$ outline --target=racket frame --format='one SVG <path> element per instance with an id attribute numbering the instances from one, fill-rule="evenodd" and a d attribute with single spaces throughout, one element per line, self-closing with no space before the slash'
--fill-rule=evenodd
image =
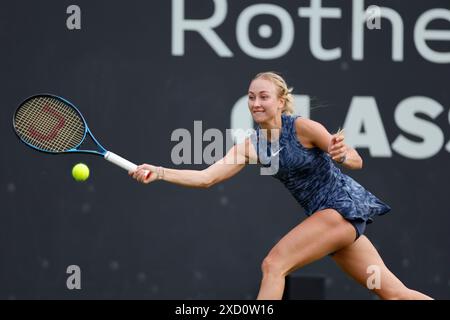
<path id="1" fill-rule="evenodd" d="M 38 151 L 50 154 L 78 153 L 91 154 L 99 155 L 104 157 L 108 151 L 101 145 L 92 133 L 88 126 L 86 121 L 82 114 L 74 104 L 67 100 L 59 96 L 52 94 L 45 93 L 41 93 L 29 97 L 22 101 L 19 106 L 15 111 L 12 118 L 14 132 L 19 139 L 28 146 Z M 18 133 L 15 126 L 15 121 L 16 115 L 19 109 L 31 99 L 39 98 L 40 97 L 48 97 L 53 98 L 59 100 L 73 108 L 80 117 L 83 122 L 84 126 L 84 133 L 82 138 L 79 144 L 72 148 L 64 151 L 58 152 L 51 151 L 42 149 L 31 144 L 25 141 Z M 78 149 L 83 143 L 86 139 L 87 133 L 99 149 L 97 151 L 93 150 L 82 150 Z"/>
<path id="2" fill-rule="evenodd" d="M 28 146 L 40 152 L 51 154 L 63 154 L 76 153 L 91 154 L 101 156 L 105 159 L 128 171 L 137 169 L 137 165 L 114 153 L 105 149 L 98 141 L 92 133 L 88 126 L 86 121 L 82 114 L 74 104 L 67 100 L 57 95 L 46 93 L 40 93 L 27 98 L 22 101 L 14 112 L 12 121 L 13 123 L 13 129 L 19 140 Z M 79 144 L 72 148 L 61 152 L 56 152 L 42 149 L 31 144 L 24 140 L 18 133 L 15 125 L 15 121 L 18 110 L 31 99 L 39 98 L 40 97 L 46 97 L 53 98 L 62 102 L 73 108 L 80 117 L 85 127 L 83 136 Z M 99 150 L 80 150 L 79 147 L 85 142 L 87 133 L 88 134 Z M 146 170 L 146 177 L 150 176 L 150 172 Z"/>

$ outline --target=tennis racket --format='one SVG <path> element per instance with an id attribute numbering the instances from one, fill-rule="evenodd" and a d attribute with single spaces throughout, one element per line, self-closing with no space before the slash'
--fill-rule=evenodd
<path id="1" fill-rule="evenodd" d="M 14 114 L 13 119 L 13 127 L 16 134 L 20 140 L 28 146 L 36 150 L 50 154 L 79 153 L 91 154 L 101 156 L 110 162 L 128 171 L 137 169 L 137 165 L 106 149 L 98 142 L 90 130 L 84 118 L 79 110 L 70 102 L 63 98 L 49 94 L 39 94 L 28 98 L 19 105 Z M 83 149 L 82 144 L 86 142 L 88 134 L 96 146 L 96 150 Z M 147 172 L 147 177 L 152 173 Z"/>

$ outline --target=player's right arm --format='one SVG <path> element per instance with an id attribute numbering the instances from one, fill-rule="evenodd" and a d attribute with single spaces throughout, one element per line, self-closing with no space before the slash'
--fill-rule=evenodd
<path id="1" fill-rule="evenodd" d="M 223 158 L 219 160 L 204 170 L 183 170 L 166 168 L 162 168 L 147 164 L 140 165 L 135 171 L 129 172 L 130 176 L 142 183 L 147 184 L 156 180 L 161 176 L 162 180 L 182 186 L 200 188 L 207 188 L 230 178 L 238 173 L 249 161 L 249 159 L 256 159 L 256 153 L 249 139 L 246 139 L 243 143 L 237 144 L 232 147 Z M 146 177 L 148 170 L 152 173 L 150 176 Z"/>

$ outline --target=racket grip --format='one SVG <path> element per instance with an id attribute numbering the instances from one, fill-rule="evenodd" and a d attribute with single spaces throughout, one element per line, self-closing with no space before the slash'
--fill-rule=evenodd
<path id="1" fill-rule="evenodd" d="M 128 171 L 135 170 L 136 170 L 137 166 L 137 165 L 127 160 L 112 152 L 109 151 L 108 150 L 104 156 L 105 159 L 114 164 Z"/>

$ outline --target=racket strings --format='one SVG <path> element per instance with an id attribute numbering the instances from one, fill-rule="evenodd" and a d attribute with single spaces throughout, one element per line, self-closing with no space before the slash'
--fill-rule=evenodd
<path id="1" fill-rule="evenodd" d="M 31 145 L 43 150 L 53 152 L 61 152 L 69 150 L 75 147 L 82 141 L 85 131 L 85 125 L 81 117 L 74 109 L 63 102 L 57 99 L 49 97 L 37 97 L 28 101 L 18 109 L 15 116 L 14 123 L 16 131 L 23 140 Z"/>
<path id="2" fill-rule="evenodd" d="M 60 144 L 61 150 L 68 150 L 72 148 L 80 143 L 84 135 L 85 127 L 83 122 L 75 112 L 75 117 L 66 117 L 66 124 L 73 130 L 64 130 L 61 132 L 62 136 L 60 140 Z M 64 110 L 68 107 L 61 101 L 56 101 L 59 110 Z M 72 107 L 69 111 L 73 111 Z M 75 145 L 72 144 L 75 143 Z"/>
<path id="3" fill-rule="evenodd" d="M 46 101 L 46 103 L 51 102 L 59 114 L 63 116 L 64 124 L 60 131 L 58 134 L 58 138 L 54 140 L 55 151 L 59 152 L 71 149 L 80 143 L 84 135 L 85 130 L 83 121 L 81 120 L 79 116 L 72 108 L 67 106 L 61 101 L 48 98 L 44 98 L 51 101 Z M 49 112 L 50 118 L 52 115 Z"/>

